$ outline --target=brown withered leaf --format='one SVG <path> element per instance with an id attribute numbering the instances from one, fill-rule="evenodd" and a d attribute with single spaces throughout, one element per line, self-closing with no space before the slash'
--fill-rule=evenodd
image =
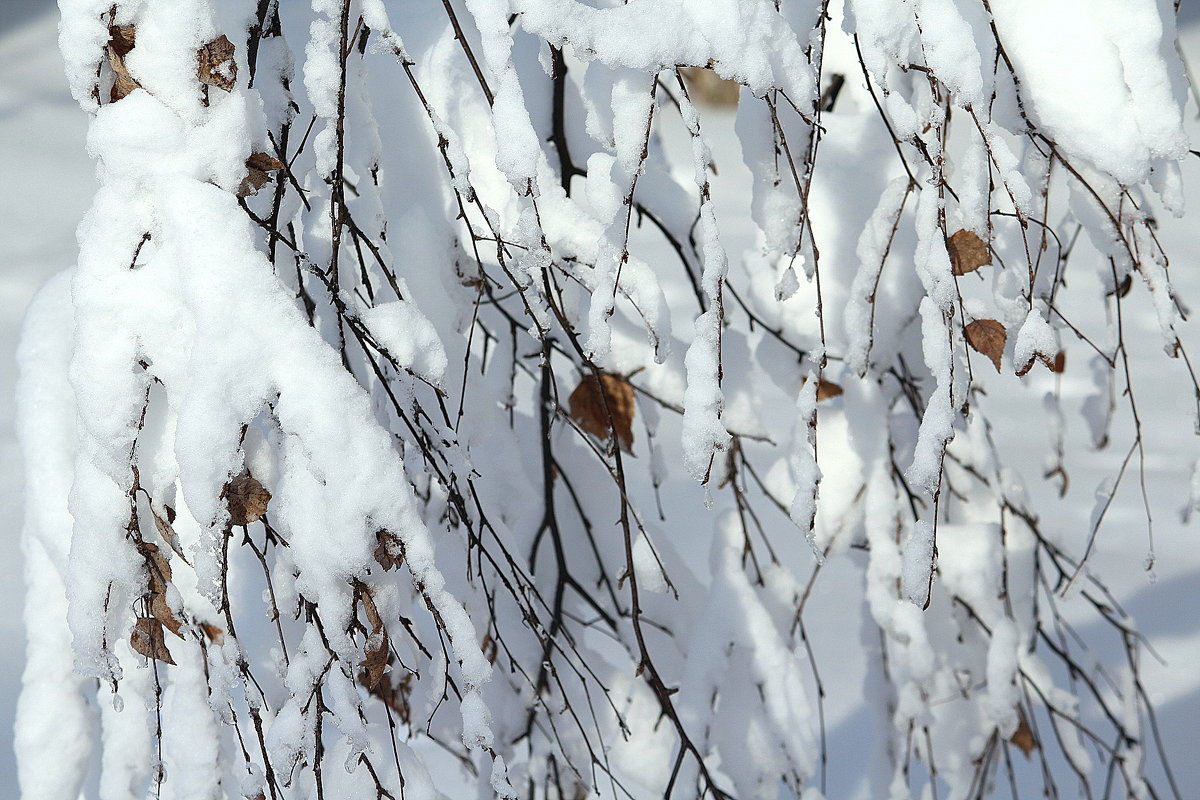
<path id="1" fill-rule="evenodd" d="M 264 171 L 274 171 L 284 169 L 286 165 L 278 159 L 266 153 L 258 152 L 251 155 L 245 162 L 248 167 L 258 169 Z"/>
<path id="2" fill-rule="evenodd" d="M 1052 372 L 1061 372 L 1061 369 L 1056 369 L 1059 365 L 1059 355 L 1063 355 L 1062 362 L 1062 367 L 1065 368 L 1065 354 L 1060 352 L 1053 356 L 1040 351 L 1035 351 L 1034 355 L 1029 358 L 1027 362 L 1018 368 L 1016 374 L 1019 376 L 1024 376 L 1030 371 L 1036 362 L 1041 362 L 1046 368 Z"/>
<path id="3" fill-rule="evenodd" d="M 110 40 L 108 46 L 117 56 L 123 59 L 136 45 L 136 25 L 130 25 L 118 26 L 114 25 L 109 27 Z"/>
<path id="4" fill-rule="evenodd" d="M 1066 359 L 1065 351 L 1060 351 L 1055 354 L 1052 363 L 1048 365 L 1049 369 L 1056 374 L 1060 374 L 1065 371 Z"/>
<path id="5" fill-rule="evenodd" d="M 390 651 L 388 634 L 371 592 L 364 587 L 361 592 L 361 598 L 365 614 L 371 626 L 371 632 L 365 648 L 365 660 L 360 664 L 366 670 L 366 686 L 373 691 L 379 684 L 390 661 Z"/>
<path id="6" fill-rule="evenodd" d="M 358 673 L 358 681 L 393 711 L 397 713 L 401 721 L 406 724 L 409 722 L 411 712 L 408 700 L 412 678 L 412 673 L 406 673 L 397 686 L 393 687 L 390 673 L 384 673 L 375 687 L 370 687 L 367 682 L 370 676 L 365 669 Z"/>
<path id="7" fill-rule="evenodd" d="M 124 98 L 140 87 L 140 83 L 116 71 L 114 75 L 114 82 L 110 94 L 110 102 L 114 103 Z"/>
<path id="8" fill-rule="evenodd" d="M 976 351 L 986 356 L 991 360 L 999 373 L 1001 369 L 1001 359 L 1005 348 L 1007 337 L 1006 329 L 1000 322 L 990 319 L 980 319 L 970 322 L 964 329 L 964 336 L 969 346 Z"/>
<path id="9" fill-rule="evenodd" d="M 203 45 L 197 52 L 197 77 L 202 84 L 216 87 L 228 92 L 232 90 L 236 82 L 237 72 L 236 62 L 233 58 L 235 47 L 225 35 L 221 36 Z"/>
<path id="10" fill-rule="evenodd" d="M 166 646 L 162 623 L 157 619 L 150 617 L 139 617 L 131 634 L 130 643 L 135 651 L 151 659 L 158 660 L 171 665 L 176 665 Z"/>
<path id="11" fill-rule="evenodd" d="M 245 197 L 255 193 L 264 185 L 271 181 L 270 172 L 284 169 L 286 165 L 281 161 L 265 153 L 254 153 L 246 160 L 247 176 L 242 180 L 237 193 L 237 197 Z"/>
<path id="12" fill-rule="evenodd" d="M 494 665 L 498 655 L 498 645 L 490 633 L 486 633 L 481 643 L 481 650 L 490 663 Z"/>
<path id="13" fill-rule="evenodd" d="M 167 629 L 180 638 L 185 638 L 181 632 L 182 624 L 175 616 L 172 610 L 166 601 L 165 594 L 161 593 L 154 593 L 151 598 L 150 605 L 150 614 Z"/>
<path id="14" fill-rule="evenodd" d="M 568 401 L 571 415 L 585 431 L 603 440 L 609 439 L 610 430 L 614 430 L 621 448 L 627 453 L 632 452 L 633 437 L 632 424 L 635 409 L 633 388 L 625 379 L 608 373 L 600 373 L 599 383 L 594 374 L 586 375 L 570 396 Z M 611 429 L 609 420 L 611 413 Z"/>
<path id="15" fill-rule="evenodd" d="M 233 524 L 244 526 L 258 521 L 266 512 L 271 496 L 258 480 L 247 473 L 242 473 L 228 484 L 226 490 L 226 499 Z"/>
<path id="16" fill-rule="evenodd" d="M 217 626 L 209 623 L 201 622 L 199 626 L 209 640 L 218 646 L 223 644 L 224 636 L 224 630 Z"/>
<path id="17" fill-rule="evenodd" d="M 953 275 L 960 276 L 973 272 L 980 267 L 991 263 L 991 258 L 986 243 L 975 233 L 961 228 L 947 239 L 947 247 L 950 257 Z"/>
<path id="18" fill-rule="evenodd" d="M 377 546 L 373 554 L 376 562 L 380 564 L 385 571 L 401 566 L 403 562 L 403 543 L 399 538 L 387 530 L 382 529 L 376 532 Z M 392 555 L 396 552 L 400 555 Z"/>
<path id="19" fill-rule="evenodd" d="M 365 652 L 365 659 L 360 665 L 365 671 L 365 684 L 369 690 L 376 690 L 384 677 L 391 658 L 390 650 L 386 633 L 371 636 L 368 640 Z"/>
<path id="20" fill-rule="evenodd" d="M 1018 727 L 1008 741 L 1020 749 L 1027 759 L 1031 753 L 1037 746 L 1036 741 L 1030 728 L 1023 714 L 1021 714 Z"/>
<path id="21" fill-rule="evenodd" d="M 817 384 L 816 397 L 818 402 L 840 396 L 845 392 L 841 386 L 833 382 L 823 379 L 819 379 Z"/>
<path id="22" fill-rule="evenodd" d="M 371 627 L 372 635 L 383 631 L 384 627 L 382 619 L 375 604 L 373 597 L 369 591 L 364 588 L 361 593 L 361 598 L 364 610 Z"/>
<path id="23" fill-rule="evenodd" d="M 697 66 L 680 69 L 680 73 L 688 86 L 691 97 L 707 105 L 733 107 L 737 105 L 740 92 L 740 85 L 734 81 L 723 79 L 712 69 Z"/>
<path id="24" fill-rule="evenodd" d="M 151 617 L 176 635 L 184 638 L 180 632 L 182 624 L 175 616 L 166 599 L 166 589 L 172 578 L 170 562 L 166 559 L 157 545 L 149 542 L 140 542 L 136 545 L 145 560 L 148 577 L 148 604 Z M 156 522 L 159 518 L 155 515 Z"/>
<path id="25" fill-rule="evenodd" d="M 132 25 L 127 26 L 109 26 L 110 40 L 107 46 L 107 52 L 109 64 L 113 72 L 114 80 L 110 93 L 110 102 L 117 102 L 141 86 L 133 77 L 125 64 L 125 58 L 136 45 L 136 27 Z"/>
<path id="26" fill-rule="evenodd" d="M 172 572 L 169 562 L 162 554 L 158 546 L 150 542 L 139 542 L 137 546 L 146 561 L 146 565 L 149 576 L 149 587 L 152 592 L 160 593 L 165 591 L 166 585 L 172 578 Z"/>
<path id="27" fill-rule="evenodd" d="M 161 537 L 175 553 L 181 557 L 186 563 L 187 559 L 172 524 L 174 515 L 174 511 L 169 507 L 165 507 L 166 517 L 160 515 L 152 509 L 151 511 L 155 524 L 156 529 Z"/>

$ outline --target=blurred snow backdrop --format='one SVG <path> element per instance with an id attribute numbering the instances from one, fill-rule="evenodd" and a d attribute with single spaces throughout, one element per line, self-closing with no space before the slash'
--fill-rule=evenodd
<path id="1" fill-rule="evenodd" d="M 12 432 L 15 345 L 24 311 L 33 293 L 47 278 L 73 261 L 77 248 L 74 231 L 95 189 L 92 165 L 83 148 L 87 118 L 69 95 L 56 43 L 57 11 L 50 0 L 0 0 L 0 398 L 0 510 L 4 543 L 0 565 L 0 798 L 17 794 L 11 725 L 23 662 L 21 555 L 18 544 L 22 508 L 21 465 Z M 1091 562 L 1131 613 L 1162 662 L 1147 657 L 1144 674 L 1183 796 L 1200 797 L 1200 759 L 1196 759 L 1200 692 L 1200 527 L 1182 525 L 1180 513 L 1188 501 L 1190 476 L 1200 440 L 1181 437 L 1179 421 L 1190 415 L 1190 397 L 1179 372 L 1162 355 L 1154 319 L 1131 321 L 1146 357 L 1135 366 L 1135 376 L 1151 405 L 1147 415 L 1147 480 L 1155 521 L 1157 563 L 1151 573 L 1141 569 L 1147 550 L 1140 497 L 1133 481 L 1126 482 L 1107 518 Z M 825 670 L 832 752 L 829 797 L 844 797 L 863 768 L 866 752 L 846 748 L 871 711 L 861 703 L 862 665 Z M 1182 220 L 1163 219 L 1161 235 L 1172 262 L 1176 289 L 1187 305 L 1200 310 L 1200 251 L 1196 221 L 1200 212 L 1200 158 L 1183 164 L 1189 212 Z M 728 221 L 741 217 L 744 228 L 723 224 L 723 241 L 731 255 L 741 252 L 750 234 L 748 220 L 730 207 L 748 199 L 749 180 L 743 173 L 730 118 L 708 110 L 705 128 L 721 170 L 713 196 Z M 1070 509 L 1084 525 L 1093 505 L 1092 490 L 1122 457 L 1120 446 L 1096 454 L 1088 450 L 1081 420 L 1067 421 L 1073 438 Z M 1200 1 L 1184 0 L 1180 15 L 1181 46 L 1191 62 L 1200 65 Z M 857 636 L 857 620 L 832 620 L 818 632 L 829 644 L 842 636 Z M 1047 439 L 1041 434 L 1027 437 L 1029 469 L 1037 469 L 1047 452 Z M 1193 142 L 1200 141 L 1200 110 L 1190 102 L 1187 119 Z M 1196 351 L 1200 335 L 1194 322 L 1181 327 L 1181 337 Z M 1008 422 L 1018 431 L 1031 406 L 1021 405 Z M 819 591 L 835 591 L 837 578 L 828 578 Z"/>

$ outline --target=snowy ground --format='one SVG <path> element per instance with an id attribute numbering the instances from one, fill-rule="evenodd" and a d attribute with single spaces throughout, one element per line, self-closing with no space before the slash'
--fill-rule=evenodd
<path id="1" fill-rule="evenodd" d="M 0 695 L 0 797 L 15 796 L 15 772 L 11 750 L 11 720 L 20 679 L 24 639 L 20 613 L 23 602 L 18 541 L 21 512 L 21 468 L 12 432 L 13 353 L 24 309 L 36 288 L 51 274 L 72 262 L 76 248 L 74 230 L 91 197 L 95 183 L 83 143 L 86 119 L 67 93 L 55 42 L 57 16 L 44 0 L 0 0 L 0 175 L 5 176 L 0 193 L 0 405 L 0 530 L 10 555 L 0 565 Z M 1198 453 L 1197 439 L 1178 435 L 1191 411 L 1175 365 L 1153 354 L 1158 339 L 1152 334 L 1136 378 L 1148 396 L 1148 486 L 1154 506 L 1157 564 L 1152 574 L 1139 569 L 1148 549 L 1139 497 L 1132 484 L 1119 494 L 1093 560 L 1097 572 L 1106 575 L 1166 665 L 1147 660 L 1146 673 L 1185 797 L 1200 794 L 1200 763 L 1194 757 L 1195 720 L 1200 717 L 1200 548 L 1196 547 L 1197 529 L 1181 525 L 1177 512 L 1186 502 L 1189 470 Z M 1180 294 L 1194 309 L 1200 309 L 1200 274 L 1194 222 L 1165 221 L 1163 234 Z M 1091 490 L 1122 455 L 1114 450 L 1092 456 L 1078 448 L 1072 466 L 1073 512 L 1086 521 L 1092 505 Z M 1186 48 L 1200 63 L 1200 8 L 1188 2 L 1183 13 Z M 854 698 L 860 689 L 859 675 L 832 676 L 831 696 Z M 1200 160 L 1185 165 L 1193 214 L 1200 213 Z M 718 143 L 717 157 L 726 182 L 738 183 L 736 152 L 723 155 Z M 1033 471 L 1040 467 L 1044 441 L 1030 437 L 1025 461 Z M 858 721 L 848 716 L 839 719 L 834 708 L 833 736 L 852 736 Z M 1182 334 L 1193 352 L 1200 352 L 1200 332 L 1193 322 Z M 847 620 L 829 620 L 829 638 L 845 635 Z M 1015 416 L 1000 423 L 1019 435 L 1025 421 Z M 1200 119 L 1194 106 L 1190 114 L 1194 141 L 1200 141 Z M 727 144 L 719 122 L 708 129 Z M 729 199 L 730 192 L 717 190 L 714 196 Z M 727 231 L 733 250 L 737 231 Z M 841 796 L 834 781 L 829 796 Z"/>

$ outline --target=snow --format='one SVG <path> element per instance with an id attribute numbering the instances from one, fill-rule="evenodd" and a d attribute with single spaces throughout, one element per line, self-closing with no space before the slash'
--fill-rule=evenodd
<path id="1" fill-rule="evenodd" d="M 378 343 L 401 368 L 411 370 L 417 375 L 435 385 L 441 385 L 447 369 L 447 356 L 435 328 L 414 304 L 403 299 L 361 309 L 360 314 L 364 322 L 372 331 Z"/>
<path id="2" fill-rule="evenodd" d="M 1017 334 L 1013 355 L 1014 363 L 1019 371 L 1027 370 L 1038 355 L 1052 359 L 1058 348 L 1054 332 L 1046 318 L 1043 304 L 1039 303 L 1030 309 Z"/>
<path id="3" fill-rule="evenodd" d="M 997 0 L 990 5 L 1004 46 L 1021 82 L 1031 93 L 1032 107 L 1026 110 L 1068 158 L 1079 157 L 1126 185 L 1145 181 L 1156 163 L 1185 158 L 1189 144 L 1177 106 L 1184 90 L 1181 65 L 1173 48 L 1162 42 L 1163 30 L 1158 3 L 1152 0 L 1086 2 L 1082 0 L 1068 0 L 1049 6 L 1029 0 Z"/>
<path id="4" fill-rule="evenodd" d="M 522 393 L 535 344 L 524 333 L 557 324 L 539 294 L 541 271 L 563 269 L 563 304 L 596 356 L 665 403 L 637 394 L 633 490 L 633 569 L 650 621 L 675 625 L 673 648 L 651 634 L 683 718 L 698 727 L 737 796 L 778 795 L 780 774 L 829 782 L 821 797 L 873 797 L 910 783 L 883 762 L 899 728 L 929 726 L 943 781 L 967 781 L 989 731 L 1012 733 L 1019 694 L 1034 680 L 1064 717 L 1041 727 L 1083 769 L 1097 760 L 1069 721 L 1097 713 L 1054 668 L 1029 654 L 1034 536 L 1012 515 L 991 516 L 990 504 L 1040 502 L 1042 534 L 1078 555 L 1097 485 L 1107 511 L 1084 575 L 1102 575 L 1166 661 L 1140 664 L 1185 793 L 1200 777 L 1185 755 L 1200 685 L 1186 666 L 1200 657 L 1200 633 L 1187 613 L 1200 563 L 1174 512 L 1200 504 L 1191 389 L 1162 348 L 1196 341 L 1166 286 L 1166 264 L 1151 255 L 1123 308 L 1148 454 L 1114 491 L 1110 478 L 1130 445 L 1128 398 L 1103 362 L 1031 288 L 1024 259 L 1041 231 L 993 212 L 1041 216 L 1043 162 L 1022 142 L 1016 109 L 988 104 L 991 54 L 970 44 L 990 39 L 982 13 L 947 1 L 847 3 L 894 128 L 929 145 L 960 196 L 943 195 L 911 145 L 919 186 L 902 174 L 868 95 L 851 85 L 826 124 L 821 157 L 857 168 L 843 186 L 815 178 L 812 228 L 824 281 L 827 342 L 811 313 L 815 253 L 801 244 L 796 186 L 774 158 L 776 129 L 758 96 L 784 84 L 790 100 L 807 111 L 818 88 L 803 38 L 816 4 L 780 12 L 758 0 L 685 5 L 649 0 L 599 7 L 560 0 L 515 1 L 518 33 L 562 42 L 588 118 L 570 140 L 575 163 L 588 169 L 565 195 L 543 147 L 549 110 L 520 98 L 546 80 L 534 58 L 509 48 L 508 3 L 477 0 L 460 16 L 497 100 L 490 115 L 458 42 L 395 10 L 433 104 L 429 119 L 374 99 L 380 130 L 400 116 L 431 140 L 442 134 L 470 218 L 450 226 L 419 208 L 443 165 L 418 163 L 427 141 L 387 153 L 367 109 L 351 123 L 355 219 L 379 233 L 385 200 L 406 212 L 390 220 L 382 261 L 397 271 L 399 292 L 342 298 L 397 367 L 417 376 L 400 406 L 433 387 L 483 389 L 497 402 L 467 411 L 460 442 L 441 422 L 429 424 L 496 514 L 492 536 L 525 552 L 540 517 L 536 417 Z M 0 333 L 12 352 L 17 316 L 43 277 L 78 263 L 46 286 L 26 317 L 20 421 L 26 456 L 24 567 L 33 594 L 16 744 L 25 794 L 71 798 L 97 788 L 85 769 L 96 716 L 106 728 L 105 796 L 137 796 L 152 776 L 152 670 L 125 645 L 130 619 L 96 610 L 143 592 L 143 557 L 122 536 L 130 511 L 128 458 L 148 390 L 152 404 L 140 440 L 140 480 L 159 514 L 170 502 L 182 546 L 171 556 L 183 609 L 218 626 L 222 485 L 245 466 L 272 491 L 270 516 L 292 545 L 270 571 L 284 616 L 303 598 L 321 604 L 329 633 L 271 657 L 301 700 L 245 692 L 264 716 L 269 748 L 285 764 L 313 751 L 313 717 L 300 706 L 329 659 L 330 792 L 374 792 L 358 754 L 369 753 L 380 720 L 358 718 L 371 696 L 355 683 L 354 580 L 369 586 L 390 619 L 432 603 L 446 627 L 446 649 L 425 660 L 397 626 L 388 632 L 400 660 L 422 665 L 413 690 L 414 725 L 505 754 L 475 753 L 481 791 L 512 796 L 548 750 L 504 751 L 529 692 L 479 651 L 488 606 L 470 593 L 457 534 L 440 527 L 433 469 L 416 447 L 393 447 L 408 436 L 374 377 L 343 372 L 333 329 L 311 330 L 292 296 L 303 285 L 328 302 L 311 267 L 327 249 L 328 206 L 290 207 L 310 259 L 298 275 L 285 247 L 274 265 L 250 253 L 261 239 L 233 198 L 246 153 L 265 146 L 264 107 L 241 87 L 203 103 L 181 58 L 217 32 L 192 5 L 139 19 L 146 38 L 128 63 L 147 88 L 100 108 L 84 145 L 84 113 L 91 97 L 108 4 L 64 0 L 68 86 L 53 51 L 54 19 L 42 17 L 0 35 L 0 151 L 15 187 L 3 201 L 6 315 Z M 1155 3 L 1039 6 L 992 0 L 997 26 L 1032 101 L 1023 110 L 1112 205 L 1124 184 L 1151 183 L 1131 195 L 1155 221 L 1092 239 L 1125 275 L 1121 241 L 1153 254 L 1152 232 L 1164 241 L 1181 302 L 1197 292 L 1189 227 L 1164 215 L 1197 197 L 1182 117 L 1165 112 L 1180 95 L 1182 71 L 1173 51 L 1159 46 Z M 163 730 L 168 785 L 179 797 L 210 794 L 217 760 L 241 762 L 209 735 L 236 713 L 205 698 L 243 692 L 237 662 L 248 654 L 230 632 L 223 648 L 173 640 L 163 717 L 191 722 Z M 461 231 L 489 225 L 514 247 L 535 316 L 476 350 L 459 341 L 473 304 L 449 296 L 431 265 L 454 259 L 463 276 L 476 269 Z M 673 762 L 668 726 L 611 641 L 581 637 L 640 735 L 628 744 L 612 733 L 613 761 L 649 777 Z M 1067 349 L 1069 371 L 977 376 L 987 393 L 968 397 L 957 304 L 1007 322 L 1014 364 Z M 657 102 L 649 158 L 641 154 L 650 113 L 650 73 L 663 65 L 707 64 L 746 83 L 738 115 Z M 765 563 L 754 521 L 737 517 L 731 489 L 758 491 L 746 473 L 726 475 L 734 431 L 738 446 L 775 453 L 761 479 L 802 530 L 766 521 L 785 565 L 750 563 L 747 542 Z M 320 42 L 303 64 L 306 101 L 327 119 L 336 111 L 336 28 L 317 24 Z M 983 235 L 994 225 L 999 265 L 953 280 L 942 234 L 960 224 Z M 696 210 L 696 256 L 683 266 L 648 226 L 624 231 L 626 195 L 686 231 Z M 425 741 L 397 747 L 409 797 L 437 797 L 442 762 Z M 608 476 L 565 455 L 561 467 L 587 490 L 578 502 L 614 542 Z M 1061 600 L 1067 620 L 1098 646 L 1087 663 L 1125 666 L 1075 592 Z M 920 58 L 949 89 L 954 133 L 943 153 L 925 74 L 898 67 Z M 1084 238 L 1070 264 L 1071 290 L 1103 296 L 1105 276 Z M 1071 489 L 1061 503 L 1039 476 L 1056 436 L 1066 436 Z M 1057 307 L 1108 354 L 1116 336 L 1100 308 Z M 947 444 L 994 480 L 965 503 L 950 490 L 966 479 L 941 457 Z M 1156 582 L 1135 568 L 1148 549 L 1135 470 L 1143 468 L 1155 520 Z M 887 368 L 899 353 L 917 374 L 923 420 L 909 413 Z M 380 527 L 403 541 L 405 565 L 388 581 L 372 555 Z M 810 353 L 806 362 L 758 327 L 749 335 L 732 284 L 769 325 Z M 331 132 L 297 163 L 298 176 L 332 170 Z M 1093 235 L 1106 224 L 1094 198 L 1074 189 L 1071 208 Z M 795 154 L 807 149 L 805 127 L 780 98 L 781 128 Z M 12 436 L 2 440 L 8 508 L 18 509 Z M 10 614 L 4 675 L 19 674 L 19 624 Z M 238 596 L 268 597 L 261 573 L 234 574 Z M 962 523 L 939 525 L 935 564 L 932 499 L 936 492 Z M 88 674 L 121 678 L 118 696 L 69 670 L 73 651 Z M 241 639 L 274 637 L 271 621 L 255 607 Z M 583 584 L 625 560 L 607 545 Z M 817 402 L 817 376 L 840 382 L 844 397 Z M 350 76 L 353 103 L 377 90 L 365 73 Z M 252 795 L 266 779 L 251 768 L 230 781 Z M 805 593 L 804 645 L 793 629 L 794 598 Z M 566 357 L 551 355 L 559 391 L 570 391 Z M 555 449 L 566 454 L 575 432 L 555 419 Z M 659 491 L 668 509 L 693 509 L 650 525 Z M 593 563 L 585 542 L 568 541 L 570 563 Z M 565 726 L 564 695 L 548 693 L 544 705 Z M 529 587 L 553 588 L 545 554 Z M 539 647 L 509 632 L 522 658 L 540 659 Z M 980 704 L 953 702 L 965 674 Z M 84 149 L 103 160 L 95 195 Z M 970 605 L 991 633 L 972 626 L 952 596 Z M 72 515 L 98 530 L 71 543 Z M 846 129 L 875 130 L 841 153 Z M 371 27 L 387 26 L 381 3 L 368 2 Z M 0 708 L 13 705 L 13 678 L 0 683 Z M 1149 748 L 1127 752 L 1157 774 Z M 383 163 L 383 189 L 369 186 L 372 164 Z M 682 276 L 695 268 L 702 310 Z M 816 573 L 808 544 L 830 549 Z M 13 784 L 15 768 L 0 759 L 0 785 Z M 1056 424 L 1046 425 L 1040 400 L 1049 394 Z M 919 499 L 896 492 L 900 470 Z M 831 48 L 825 74 L 847 64 Z M 578 663 L 552 655 L 560 676 Z M 827 739 L 828 775 L 815 758 Z M 71 293 L 86 312 L 70 318 Z"/>
<path id="5" fill-rule="evenodd" d="M 639 0 L 609 8 L 592 8 L 572 0 L 519 0 L 513 3 L 522 27 L 550 41 L 570 41 L 581 57 L 595 58 L 612 67 L 623 67 L 648 72 L 676 65 L 712 66 L 721 76 L 743 83 L 759 96 L 770 86 L 782 86 L 799 107 L 809 104 L 816 83 L 801 40 L 769 0 L 724 0 L 702 4 L 682 4 L 668 0 Z M 628 35 L 632 29 L 640 32 L 638 38 Z"/>

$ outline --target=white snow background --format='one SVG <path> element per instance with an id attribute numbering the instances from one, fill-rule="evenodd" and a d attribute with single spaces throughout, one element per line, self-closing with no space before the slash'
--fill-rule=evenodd
<path id="1" fill-rule="evenodd" d="M 0 0 L 0 537 L 0 798 L 17 796 L 11 725 L 22 669 L 24 641 L 21 619 L 23 592 L 19 538 L 22 509 L 22 470 L 12 429 L 15 366 L 13 354 L 23 313 L 34 291 L 51 275 L 72 263 L 76 253 L 75 229 L 94 192 L 93 167 L 83 148 L 87 119 L 68 92 L 56 41 L 57 12 L 50 0 Z M 1162 357 L 1156 321 L 1150 317 L 1130 323 L 1144 357 L 1134 368 L 1146 404 L 1148 489 L 1154 510 L 1157 562 L 1152 574 L 1141 569 L 1147 550 L 1140 497 L 1132 480 L 1116 497 L 1090 563 L 1109 583 L 1165 664 L 1146 658 L 1144 676 L 1155 704 L 1183 796 L 1200 797 L 1200 766 L 1196 743 L 1200 703 L 1200 520 L 1186 527 L 1178 514 L 1188 500 L 1191 469 L 1200 451 L 1200 439 L 1179 437 L 1179 420 L 1189 416 L 1189 392 L 1171 361 Z M 862 665 L 825 671 L 832 756 L 829 797 L 846 797 L 868 753 L 860 749 L 857 759 L 845 757 L 871 712 L 861 701 Z M 1162 219 L 1160 235 L 1171 259 L 1176 290 L 1187 305 L 1200 311 L 1200 158 L 1183 164 L 1189 212 L 1182 220 Z M 738 152 L 731 119 L 706 111 L 706 131 L 721 169 L 714 186 L 718 217 L 745 220 L 746 229 L 723 225 L 723 239 L 729 252 L 739 252 L 749 233 L 749 220 L 735 206 L 749 203 L 749 181 Z M 1121 457 L 1120 447 L 1092 454 L 1081 419 L 1068 420 L 1073 469 L 1069 513 L 1086 522 L 1093 503 L 1092 490 Z M 1179 23 L 1183 49 L 1193 63 L 1200 64 L 1200 2 L 1185 0 Z M 1029 483 L 1036 483 L 1047 445 L 1044 435 L 1028 435 L 1022 464 L 1030 469 Z M 829 644 L 857 629 L 857 618 L 816 622 L 814 634 Z M 1023 431 L 1032 408 L 1025 402 L 996 424 L 1000 430 Z M 1181 327 L 1180 335 L 1195 353 L 1200 347 L 1200 334 L 1194 321 Z M 1193 143 L 1200 141 L 1200 110 L 1190 102 L 1187 117 Z M 838 581 L 826 578 L 818 591 L 837 592 Z M 1085 325 L 1094 309 L 1079 309 Z"/>

